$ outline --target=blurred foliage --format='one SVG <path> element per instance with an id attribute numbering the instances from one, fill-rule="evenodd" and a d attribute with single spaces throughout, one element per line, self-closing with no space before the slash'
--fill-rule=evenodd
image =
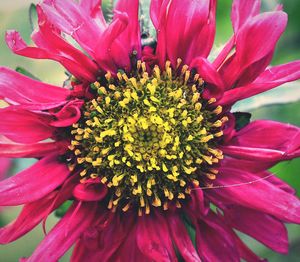
<path id="1" fill-rule="evenodd" d="M 30 43 L 31 26 L 28 17 L 28 9 L 31 2 L 38 2 L 38 0 L 22 0 L 6 1 L 0 0 L 0 64 L 14 68 L 18 67 L 19 72 L 26 74 L 33 74 L 44 81 L 60 85 L 65 79 L 64 69 L 57 63 L 50 61 L 42 61 L 32 60 L 18 56 L 13 55 L 7 47 L 4 41 L 4 35 L 6 30 L 11 29 L 15 29 L 20 32 L 26 42 Z M 300 0 L 280 0 L 284 5 L 284 9 L 289 15 L 289 20 L 288 27 L 282 38 L 278 44 L 278 48 L 274 55 L 273 64 L 285 63 L 292 60 L 299 59 L 300 55 L 300 45 L 299 47 L 300 35 L 299 29 L 300 23 L 300 17 L 298 13 L 300 9 Z M 291 123 L 295 125 L 300 125 L 299 111 L 300 107 L 300 102 L 281 105 L 273 105 L 251 110 L 252 120 L 257 119 L 271 119 Z M 15 242 L 0 249 L 0 253 L 1 261 L 10 262 L 16 261 L 20 256 L 29 256 L 34 249 L 43 237 L 42 228 L 38 227 L 34 231 Z M 300 243 L 300 233 L 299 226 L 291 225 L 289 229 L 291 244 L 291 253 L 287 256 L 281 256 L 270 251 L 262 245 L 247 237 L 243 237 L 247 244 L 248 244 L 263 257 L 267 257 L 271 261 L 299 261 L 300 253 L 299 249 Z M 230 17 L 231 0 L 219 0 L 217 14 L 217 31 L 215 47 L 219 48 L 230 38 L 232 31 Z M 299 177 L 300 163 L 300 159 L 282 163 L 271 170 L 277 175 L 297 189 L 300 196 L 300 181 Z M 0 218 L 0 223 L 5 224 L 14 219 L 20 210 L 20 208 L 6 208 Z M 22 159 L 16 161 L 12 171 L 14 174 L 35 162 L 33 159 L 26 160 Z M 274 9 L 276 5 L 276 1 L 272 0 L 263 0 L 263 9 L 268 10 Z M 112 0 L 103 0 L 104 8 L 107 18 L 111 18 L 111 12 L 109 12 Z M 47 228 L 51 228 L 58 220 L 52 214 L 47 221 Z M 69 253 L 60 261 L 69 261 L 70 253 Z M 60 211 L 65 212 L 65 206 L 62 206 Z M 143 8 L 144 11 L 149 8 Z M 188 229 L 192 232 L 192 228 Z"/>

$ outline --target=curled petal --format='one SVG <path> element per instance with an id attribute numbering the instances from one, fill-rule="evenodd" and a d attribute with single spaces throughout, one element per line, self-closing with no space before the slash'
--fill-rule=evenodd
<path id="1" fill-rule="evenodd" d="M 83 183 L 79 184 L 74 188 L 73 194 L 78 200 L 83 201 L 99 201 L 105 197 L 107 193 L 107 188 L 105 185 L 97 183 Z"/>
<path id="2" fill-rule="evenodd" d="M 79 100 L 75 100 L 71 101 L 62 108 L 59 112 L 53 113 L 53 117 L 54 116 L 58 119 L 56 120 L 51 122 L 50 125 L 56 127 L 65 127 L 70 126 L 75 123 L 79 120 L 81 116 L 81 112 L 80 109 L 84 103 L 83 101 Z"/>

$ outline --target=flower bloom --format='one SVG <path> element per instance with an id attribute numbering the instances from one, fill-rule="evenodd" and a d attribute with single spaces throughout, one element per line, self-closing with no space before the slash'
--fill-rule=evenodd
<path id="1" fill-rule="evenodd" d="M 45 237 L 27 261 L 56 261 L 75 243 L 72 261 L 170 261 L 177 261 L 180 257 L 185 261 L 255 261 L 261 261 L 237 235 L 235 229 L 256 239 L 276 252 L 286 253 L 288 249 L 287 232 L 284 223 L 300 223 L 300 202 L 290 186 L 269 173 L 268 168 L 281 161 L 290 160 L 300 155 L 300 128 L 291 125 L 265 120 L 255 121 L 243 126 L 239 126 L 239 114 L 230 113 L 231 106 L 238 101 L 300 78 L 300 61 L 267 68 L 272 58 L 276 44 L 287 25 L 287 16 L 279 5 L 275 11 L 260 14 L 260 0 L 234 0 L 231 16 L 233 24 L 234 34 L 213 62 L 207 59 L 214 41 L 216 0 L 151 0 L 150 15 L 157 34 L 157 41 L 147 44 L 138 20 L 139 0 L 119 0 L 115 7 L 113 20 L 109 23 L 104 19 L 101 9 L 101 0 L 45 0 L 37 6 L 38 28 L 32 35 L 35 46 L 28 46 L 17 31 L 7 31 L 6 42 L 14 53 L 36 59 L 50 59 L 61 63 L 72 75 L 71 81 L 60 87 L 46 84 L 17 73 L 7 68 L 0 68 L 0 96 L 10 103 L 8 107 L 0 110 L 0 132 L 8 139 L 1 141 L 1 157 L 34 157 L 39 159 L 37 163 L 18 174 L 0 183 L 0 206 L 25 205 L 17 219 L 0 230 L 0 243 L 5 244 L 18 239 L 46 219 L 49 214 L 66 203 L 72 203 L 64 216 Z M 67 41 L 66 35 L 72 37 L 84 51 L 79 50 Z"/>

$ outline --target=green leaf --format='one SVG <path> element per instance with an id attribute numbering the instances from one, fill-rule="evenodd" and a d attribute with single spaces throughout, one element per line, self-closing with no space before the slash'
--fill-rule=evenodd
<path id="1" fill-rule="evenodd" d="M 73 201 L 69 200 L 65 202 L 60 206 L 60 207 L 56 209 L 54 213 L 56 217 L 60 218 L 64 216 L 68 210 L 71 205 L 72 205 Z"/>
<path id="2" fill-rule="evenodd" d="M 250 123 L 251 114 L 246 112 L 237 112 L 233 113 L 234 116 L 236 121 L 235 128 L 236 130 L 240 130 L 241 129 Z"/>
<path id="3" fill-rule="evenodd" d="M 37 26 L 37 19 L 38 21 L 37 14 L 36 5 L 32 3 L 31 4 L 29 8 L 29 19 L 31 27 L 31 30 L 34 31 L 34 27 L 35 29 Z"/>
<path id="4" fill-rule="evenodd" d="M 25 68 L 21 67 L 17 67 L 16 70 L 18 72 L 35 80 L 41 81 L 40 80 L 40 79 L 35 76 L 27 70 Z"/>

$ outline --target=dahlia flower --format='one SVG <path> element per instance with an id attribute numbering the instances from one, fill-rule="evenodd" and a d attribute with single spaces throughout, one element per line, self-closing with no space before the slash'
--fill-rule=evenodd
<path id="1" fill-rule="evenodd" d="M 279 5 L 275 11 L 260 13 L 260 0 L 234 0 L 231 17 L 235 33 L 215 59 L 207 60 L 214 42 L 216 15 L 216 0 L 151 0 L 150 15 L 158 36 L 150 41 L 139 23 L 139 0 L 119 0 L 115 7 L 112 22 L 105 21 L 101 8 L 101 0 L 44 0 L 37 6 L 38 27 L 31 36 L 36 46 L 28 46 L 17 31 L 7 31 L 6 42 L 14 53 L 31 58 L 55 60 L 63 65 L 72 77 L 60 87 L 40 82 L 4 67 L 0 69 L 0 95 L 10 106 L 0 110 L 0 133 L 8 139 L 1 143 L 1 157 L 37 157 L 38 162 L 20 173 L 0 183 L 0 206 L 25 205 L 17 219 L 0 230 L 0 242 L 4 245 L 21 237 L 47 218 L 49 214 L 63 206 L 68 208 L 62 218 L 46 235 L 31 256 L 23 261 L 56 261 L 75 243 L 71 261 L 222 261 L 261 261 L 240 238 L 237 231 L 247 234 L 278 253 L 288 252 L 288 241 L 285 223 L 300 223 L 300 203 L 293 188 L 269 173 L 268 169 L 279 162 L 300 156 L 300 129 L 293 125 L 264 120 L 241 123 L 242 113 L 232 113 L 231 108 L 236 102 L 300 78 L 300 61 L 269 67 L 276 44 L 287 25 L 287 16 Z M 69 41 L 71 36 L 79 45 Z"/>

